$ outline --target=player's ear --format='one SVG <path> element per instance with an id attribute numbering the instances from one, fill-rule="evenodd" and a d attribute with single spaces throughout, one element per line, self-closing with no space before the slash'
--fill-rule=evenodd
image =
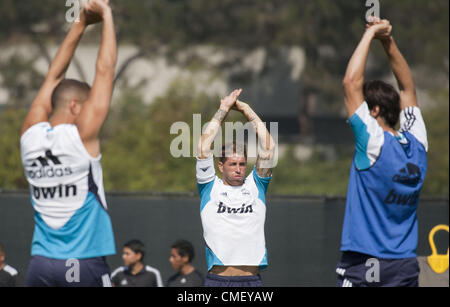
<path id="1" fill-rule="evenodd" d="M 223 173 L 223 169 L 224 165 L 223 162 L 219 161 L 218 166 L 220 172 Z"/>
<path id="2" fill-rule="evenodd" d="M 72 115 L 74 116 L 78 116 L 81 112 L 82 107 L 81 103 L 80 103 L 76 100 L 71 100 L 69 104 L 69 108 Z"/>
<path id="3" fill-rule="evenodd" d="M 184 263 L 189 263 L 189 257 L 187 254 L 182 257 Z"/>
<path id="4" fill-rule="evenodd" d="M 375 118 L 379 118 L 378 117 L 380 113 L 380 106 L 376 105 L 378 106 L 374 106 L 372 110 L 370 112 L 371 116 Z"/>

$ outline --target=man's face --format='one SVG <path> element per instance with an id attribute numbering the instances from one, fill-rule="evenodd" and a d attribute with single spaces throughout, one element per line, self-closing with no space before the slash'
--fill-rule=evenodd
<path id="1" fill-rule="evenodd" d="M 134 251 L 127 247 L 124 247 L 123 250 L 122 258 L 125 266 L 130 267 L 128 266 L 132 266 L 141 261 L 142 255 L 141 253 L 135 253 Z"/>
<path id="2" fill-rule="evenodd" d="M 226 159 L 225 163 L 219 162 L 218 166 L 223 178 L 224 183 L 231 186 L 242 186 L 244 182 L 245 178 L 246 171 L 247 165 L 247 161 L 245 157 L 237 154 L 234 155 Z"/>
<path id="3" fill-rule="evenodd" d="M 189 262 L 187 254 L 183 257 L 179 254 L 177 249 L 176 248 L 172 248 L 170 253 L 170 257 L 169 260 L 173 269 L 176 271 L 179 271 L 183 265 L 187 264 Z"/>
<path id="4" fill-rule="evenodd" d="M 5 260 L 5 254 L 2 252 L 0 252 L 0 266 L 4 264 Z"/>

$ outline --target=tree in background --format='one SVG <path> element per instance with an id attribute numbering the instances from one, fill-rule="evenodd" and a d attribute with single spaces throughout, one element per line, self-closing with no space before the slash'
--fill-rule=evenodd
<path id="1" fill-rule="evenodd" d="M 1 114 L 0 115 L 0 189 L 15 189 L 28 187 L 22 168 L 20 150 L 20 135 L 22 124 L 27 113 L 24 109 L 20 110 L 12 109 L 8 109 Z"/>
<path id="2" fill-rule="evenodd" d="M 288 46 L 301 46 L 305 51 L 307 60 L 305 70 L 300 81 L 304 90 L 320 88 L 319 99 L 323 109 L 338 110 L 342 99 L 341 81 L 347 61 L 362 33 L 366 8 L 365 1 L 331 0 L 223 0 L 219 1 L 201 0 L 113 0 L 117 22 L 119 43 L 139 46 L 138 51 L 127 59 L 118 69 L 117 81 L 134 60 L 162 55 L 177 64 L 177 53 L 193 46 L 210 45 L 225 49 L 233 48 L 245 53 L 260 47 L 270 50 Z M 217 100 L 192 93 L 193 84 L 176 82 L 164 97 L 160 97 L 150 106 L 146 106 L 132 88 L 115 101 L 113 111 L 103 132 L 106 138 L 103 145 L 105 185 L 108 190 L 128 190 L 193 191 L 194 173 L 191 159 L 174 159 L 168 154 L 170 145 L 169 128 L 174 121 L 192 122 L 192 113 L 203 113 L 217 106 Z M 0 114 L 0 188 L 27 188 L 20 163 L 19 134 L 25 108 L 29 106 L 43 78 L 33 67 L 37 58 L 42 57 L 50 62 L 49 45 L 62 39 L 68 26 L 65 20 L 65 1 L 24 1 L 2 0 L 0 4 L 0 49 L 22 43 L 35 45 L 36 56 L 25 60 L 18 53 L 0 58 L 0 85 L 9 90 L 8 108 Z M 381 15 L 393 21 L 395 37 L 415 71 L 418 86 L 438 104 L 423 111 L 430 137 L 429 171 L 423 194 L 448 195 L 448 136 L 449 132 L 448 103 L 448 22 L 449 0 L 405 0 L 401 1 L 381 1 Z M 308 163 L 297 162 L 291 149 L 279 164 L 272 193 L 345 194 L 346 186 L 338 179 L 347 177 L 349 160 L 338 155 L 335 162 L 327 161 L 318 154 Z M 373 50 L 369 78 L 384 78 L 390 73 L 381 47 Z M 82 42 L 98 39 L 98 35 L 88 33 Z M 74 64 L 82 77 L 83 72 L 76 56 Z M 234 65 L 240 60 L 232 57 L 226 65 Z"/>
<path id="3" fill-rule="evenodd" d="M 186 122 L 192 126 L 193 114 L 202 112 L 211 113 L 219 100 L 214 101 L 205 95 L 196 95 L 192 90 L 194 84 L 175 81 L 164 97 L 157 98 L 151 106 L 145 105 L 140 97 L 130 92 L 124 94 L 119 104 L 115 106 L 105 130 L 106 138 L 102 148 L 103 156 L 103 166 L 105 178 L 105 186 L 106 190 L 156 191 L 173 192 L 194 191 L 195 185 L 195 170 L 192 166 L 194 162 L 192 158 L 186 158 L 174 159 L 170 153 L 170 147 L 172 140 L 176 137 L 169 134 L 172 124 L 179 121 Z M 191 134 L 190 141 L 190 147 L 192 150 L 193 139 Z"/>

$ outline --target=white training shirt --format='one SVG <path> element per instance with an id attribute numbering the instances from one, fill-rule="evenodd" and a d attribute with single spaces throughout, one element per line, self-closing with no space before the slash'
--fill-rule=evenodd
<path id="1" fill-rule="evenodd" d="M 102 172 L 100 161 L 101 157 L 92 158 L 83 145 L 76 126 L 67 124 L 59 125 L 52 128 L 49 122 L 42 122 L 33 126 L 26 131 L 21 138 L 21 156 L 26 178 L 30 186 L 31 200 L 35 213 L 35 228 L 32 247 L 32 254 L 57 259 L 64 259 L 75 258 L 79 259 L 96 257 L 114 254 L 115 250 L 112 228 L 107 209 L 103 185 Z"/>
<path id="2" fill-rule="evenodd" d="M 246 179 L 242 186 L 234 187 L 225 185 L 222 180 L 215 175 L 214 159 L 211 155 L 209 159 L 202 160 L 198 159 L 196 168 L 198 188 L 201 199 L 201 217 L 206 245 L 206 251 L 208 271 L 214 266 L 258 266 L 262 269 L 268 265 L 264 230 L 266 211 L 266 202 L 265 197 L 271 178 L 262 178 L 258 176 L 255 169 Z"/>

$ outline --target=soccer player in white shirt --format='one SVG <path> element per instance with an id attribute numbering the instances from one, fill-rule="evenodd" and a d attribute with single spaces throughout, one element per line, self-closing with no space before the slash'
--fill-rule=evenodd
<path id="1" fill-rule="evenodd" d="M 198 189 L 201 197 L 201 216 L 206 246 L 208 272 L 205 282 L 205 286 L 214 287 L 258 287 L 263 285 L 258 271 L 267 266 L 267 253 L 265 245 L 264 227 L 266 210 L 266 201 L 265 196 L 271 179 L 275 144 L 265 125 L 249 105 L 237 100 L 243 90 L 236 90 L 221 101 L 220 107 L 203 134 L 198 147 L 197 174 Z M 253 126 L 258 136 L 259 147 L 256 165 L 250 175 L 246 177 L 247 157 L 245 146 L 234 143 L 223 147 L 218 166 L 222 179 L 216 176 L 211 146 L 225 118 L 231 109 L 241 112 Z"/>
<path id="2" fill-rule="evenodd" d="M 35 214 L 35 226 L 31 252 L 32 258 L 28 268 L 26 286 L 110 286 L 109 270 L 104 257 L 115 253 L 114 237 L 104 195 L 99 138 L 99 134 L 109 110 L 117 57 L 117 48 L 113 17 L 108 0 L 90 0 L 84 7 L 80 15 L 80 21 L 74 24 L 52 62 L 44 83 L 34 101 L 23 125 L 21 140 L 21 155 L 26 178 L 30 185 L 31 200 Z M 64 78 L 79 41 L 88 25 L 103 21 L 102 32 L 102 39 L 96 65 L 96 73 L 92 88 L 88 84 Z M 72 274 L 67 274 L 70 268 L 74 270 Z"/>

